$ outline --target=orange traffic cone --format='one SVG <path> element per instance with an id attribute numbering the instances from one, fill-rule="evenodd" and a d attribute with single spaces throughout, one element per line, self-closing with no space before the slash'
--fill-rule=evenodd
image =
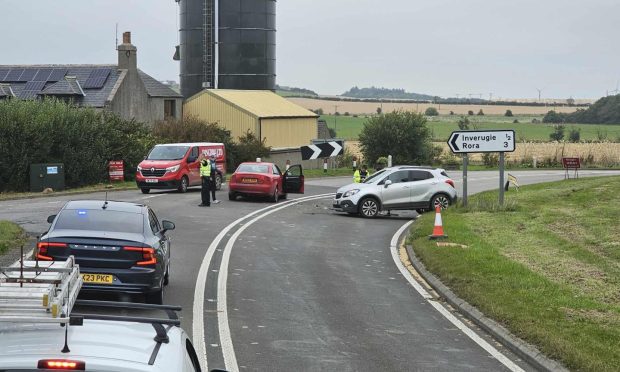
<path id="1" fill-rule="evenodd" d="M 443 228 L 442 224 L 441 209 L 438 205 L 436 208 L 436 213 L 434 227 L 432 235 L 429 235 L 429 239 L 433 240 L 436 239 L 447 238 L 448 236 L 444 234 Z"/>

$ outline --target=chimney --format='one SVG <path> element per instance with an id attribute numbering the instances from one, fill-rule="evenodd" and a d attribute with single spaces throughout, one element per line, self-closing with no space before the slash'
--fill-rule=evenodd
<path id="1" fill-rule="evenodd" d="M 118 55 L 118 69 L 126 69 L 130 71 L 137 71 L 137 49 L 131 42 L 131 32 L 123 32 L 123 43 L 117 47 Z"/>

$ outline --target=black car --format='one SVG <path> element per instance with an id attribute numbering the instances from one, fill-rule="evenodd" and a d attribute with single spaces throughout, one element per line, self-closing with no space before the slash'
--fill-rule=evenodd
<path id="1" fill-rule="evenodd" d="M 168 284 L 170 268 L 170 241 L 165 232 L 175 229 L 174 223 L 164 220 L 160 223 L 152 209 L 144 205 L 127 202 L 92 200 L 68 201 L 57 215 L 48 216 L 48 222 L 52 224 L 49 229 L 41 238 L 37 246 L 36 257 L 41 261 L 64 260 L 72 254 L 79 265 L 84 282 L 82 291 L 112 292 L 144 295 L 148 303 L 163 303 L 164 286 Z"/>

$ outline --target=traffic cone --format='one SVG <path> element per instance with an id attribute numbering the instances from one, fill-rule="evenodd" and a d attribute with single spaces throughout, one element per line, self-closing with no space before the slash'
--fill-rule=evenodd
<path id="1" fill-rule="evenodd" d="M 438 205 L 436 208 L 436 213 L 434 227 L 432 235 L 429 235 L 429 239 L 433 240 L 436 239 L 447 238 L 448 236 L 444 234 L 442 222 L 441 211 L 441 209 Z"/>

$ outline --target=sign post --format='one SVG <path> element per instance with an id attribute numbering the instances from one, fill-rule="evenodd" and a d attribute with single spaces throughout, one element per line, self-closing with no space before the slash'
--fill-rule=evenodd
<path id="1" fill-rule="evenodd" d="M 499 202 L 502 206 L 504 202 L 504 174 L 505 152 L 511 152 L 515 151 L 515 135 L 514 130 L 489 130 L 485 131 L 456 131 L 451 134 L 448 140 L 448 145 L 453 153 L 458 154 L 463 154 L 463 204 L 467 206 L 467 177 L 468 153 L 480 153 L 499 152 L 499 161 L 500 181 Z"/>

